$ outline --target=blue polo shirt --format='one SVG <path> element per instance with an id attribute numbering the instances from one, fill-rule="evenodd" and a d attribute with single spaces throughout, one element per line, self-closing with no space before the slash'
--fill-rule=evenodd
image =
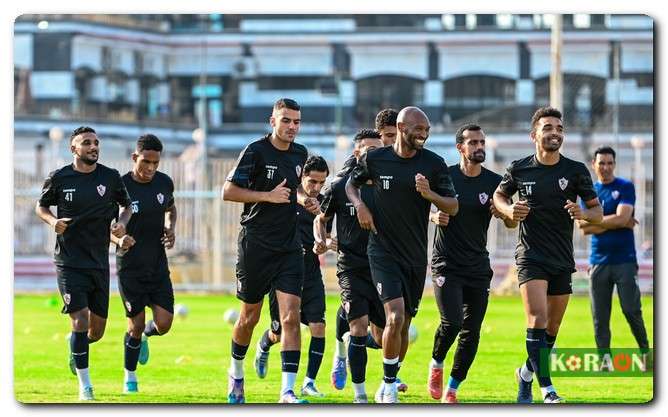
<path id="1" fill-rule="evenodd" d="M 610 230 L 601 234 L 596 235 L 592 235 L 591 245 L 590 264 L 612 264 L 631 263 L 636 262 L 636 256 L 633 229 L 622 228 L 620 229 Z M 607 184 L 596 182 L 594 186 L 603 208 L 603 215 L 615 214 L 619 204 L 624 204 L 635 205 L 635 189 L 633 183 L 624 179 L 616 177 L 613 181 Z"/>

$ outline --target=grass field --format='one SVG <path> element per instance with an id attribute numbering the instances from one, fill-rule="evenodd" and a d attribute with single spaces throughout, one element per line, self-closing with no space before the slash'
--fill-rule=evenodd
<path id="1" fill-rule="evenodd" d="M 226 403 L 227 376 L 225 371 L 229 363 L 231 326 L 222 319 L 225 309 L 238 307 L 234 296 L 210 295 L 205 296 L 176 294 L 176 302 L 187 305 L 190 314 L 184 320 L 177 319 L 168 335 L 150 338 L 150 363 L 138 368 L 140 393 L 133 396 L 123 395 L 123 336 L 126 325 L 120 297 L 112 297 L 106 334 L 102 340 L 91 346 L 90 368 L 97 401 L 114 403 Z M 60 314 L 60 298 L 53 304 L 54 295 L 16 295 L 14 302 L 14 386 L 16 400 L 27 403 L 60 403 L 77 401 L 77 383 L 67 366 L 68 348 L 64 337 L 69 331 L 69 318 Z M 482 331 L 480 348 L 468 378 L 460 387 L 457 398 L 464 403 L 513 403 L 517 391 L 512 371 L 525 359 L 525 327 L 520 297 L 492 297 Z M 570 403 L 642 403 L 653 399 L 653 379 L 648 377 L 636 378 L 562 378 L 553 379 L 559 393 Z M 433 297 L 427 289 L 416 322 L 419 334 L 417 341 L 411 345 L 399 375 L 409 386 L 408 392 L 400 395 L 401 402 L 435 404 L 426 391 L 427 368 L 430 359 L 433 334 L 439 320 Z M 263 380 L 258 379 L 252 367 L 256 341 L 269 323 L 266 305 L 262 320 L 255 332 L 245 365 L 247 401 L 253 403 L 275 403 L 280 385 L 280 358 L 278 345 L 272 349 L 268 377 Z M 594 338 L 588 298 L 573 296 L 557 341 L 558 347 L 592 347 Z M 350 403 L 353 396 L 349 378 L 345 390 L 337 391 L 330 386 L 329 377 L 334 346 L 333 325 L 339 297 L 329 296 L 327 302 L 328 335 L 326 353 L 317 383 L 326 398 L 311 402 Z M 634 347 L 635 343 L 616 300 L 612 317 L 613 347 Z M 369 350 L 367 390 L 371 398 L 381 379 L 382 367 L 380 351 Z M 653 341 L 653 298 L 643 297 L 643 312 L 649 335 Z M 306 367 L 307 355 L 302 354 L 297 384 L 301 384 Z M 454 345 L 446 360 L 446 376 L 452 360 Z M 302 345 L 308 346 L 309 335 L 307 331 L 302 333 Z M 538 386 L 534 384 L 534 397 L 539 397 Z"/>

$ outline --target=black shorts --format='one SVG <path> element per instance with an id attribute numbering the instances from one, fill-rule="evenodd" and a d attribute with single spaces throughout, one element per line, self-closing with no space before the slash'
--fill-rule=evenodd
<path id="1" fill-rule="evenodd" d="M 326 307 L 325 290 L 321 274 L 305 277 L 300 306 L 300 321 L 305 325 L 312 323 L 325 323 L 325 311 Z M 269 293 L 270 312 L 271 320 L 271 329 L 273 333 L 280 335 L 281 331 L 280 316 L 275 290 L 273 288 Z"/>
<path id="2" fill-rule="evenodd" d="M 383 305 L 372 281 L 370 268 L 337 272 L 338 281 L 341 289 L 341 298 L 342 306 L 346 313 L 348 321 L 356 319 L 364 316 L 368 316 L 370 322 L 381 328 L 385 328 L 385 314 Z"/>
<path id="3" fill-rule="evenodd" d="M 369 261 L 372 279 L 381 300 L 384 303 L 396 298 L 403 297 L 406 311 L 412 318 L 416 316 L 424 289 L 427 266 L 412 266 L 400 264 L 389 254 L 381 255 L 369 255 Z"/>
<path id="4" fill-rule="evenodd" d="M 548 283 L 547 295 L 559 295 L 572 294 L 572 271 L 564 270 L 556 270 L 548 266 L 543 265 L 533 262 L 517 265 L 518 275 L 518 281 L 520 286 L 528 281 L 536 279 L 546 280 Z"/>
<path id="5" fill-rule="evenodd" d="M 236 267 L 237 289 L 237 298 L 246 303 L 251 304 L 259 303 L 272 288 L 292 295 L 301 296 L 303 273 L 304 269 L 302 248 L 300 247 L 291 252 L 283 253 L 270 251 L 260 246 L 254 238 L 248 236 L 242 227 L 238 241 L 238 255 Z"/>
<path id="6" fill-rule="evenodd" d="M 142 312 L 145 307 L 155 305 L 159 306 L 173 314 L 174 310 L 174 293 L 169 273 L 170 272 L 166 271 L 149 277 L 133 276 L 128 276 L 124 274 L 119 274 L 119 290 L 126 313 L 126 317 L 133 317 Z"/>
<path id="7" fill-rule="evenodd" d="M 106 319 L 108 315 L 109 297 L 109 269 L 84 269 L 61 266 L 56 266 L 58 287 L 64 303 L 62 313 L 67 314 L 77 312 L 87 307 L 93 313 L 101 317 Z"/>

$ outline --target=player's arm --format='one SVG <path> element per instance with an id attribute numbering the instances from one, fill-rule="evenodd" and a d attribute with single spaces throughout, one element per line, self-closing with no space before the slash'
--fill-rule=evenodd
<path id="1" fill-rule="evenodd" d="M 176 206 L 177 205 L 173 204 L 165 210 L 165 218 L 164 233 L 161 239 L 162 244 L 164 245 L 166 249 L 172 249 L 175 243 L 175 233 L 177 217 L 177 211 Z"/>
<path id="2" fill-rule="evenodd" d="M 430 212 L 429 216 L 429 220 L 436 225 L 444 227 L 448 225 L 450 216 L 449 214 L 438 209 L 434 210 L 434 206 L 432 206 L 432 210 Z"/>
<path id="3" fill-rule="evenodd" d="M 506 228 L 516 228 L 519 223 L 515 220 L 506 216 L 500 211 L 495 207 L 494 201 L 491 201 L 490 207 L 490 211 L 493 216 L 494 217 L 502 220 Z M 509 200 L 509 204 L 511 203 Z"/>
<path id="4" fill-rule="evenodd" d="M 50 173 L 43 185 L 40 198 L 36 205 L 35 211 L 37 216 L 43 221 L 54 229 L 57 234 L 63 234 L 72 220 L 71 218 L 63 218 L 59 219 L 50 211 L 50 206 L 57 205 L 57 193 L 53 178 L 54 173 Z"/>
<path id="5" fill-rule="evenodd" d="M 328 250 L 327 241 L 328 235 L 327 230 L 327 226 L 328 222 L 332 219 L 332 217 L 328 217 L 323 213 L 319 213 L 315 218 L 313 224 L 313 229 L 315 241 L 314 245 L 313 252 L 319 255 L 324 253 Z"/>
<path id="6" fill-rule="evenodd" d="M 435 174 L 434 182 L 436 190 L 433 190 L 428 179 L 420 173 L 415 174 L 415 182 L 416 190 L 424 198 L 436 206 L 438 210 L 446 213 L 451 216 L 457 215 L 458 209 L 458 202 L 452 181 L 447 170 L 447 166 L 443 161 L 440 171 Z"/>
<path id="7" fill-rule="evenodd" d="M 132 215 L 132 211 L 130 203 L 128 205 L 122 208 L 117 221 L 111 226 L 111 233 L 115 236 L 119 238 L 123 237 L 126 233 L 127 225 Z"/>
<path id="8" fill-rule="evenodd" d="M 223 200 L 244 203 L 256 203 L 260 202 L 277 203 L 289 203 L 290 189 L 284 185 L 288 182 L 284 179 L 283 181 L 270 191 L 258 191 L 238 186 L 229 180 L 226 181 L 223 187 L 222 194 Z"/>
<path id="9" fill-rule="evenodd" d="M 598 225 L 594 225 L 582 220 L 581 220 L 577 222 L 578 226 L 578 227 L 583 235 L 590 235 L 595 234 L 597 235 L 605 232 L 608 230 Z"/>
<path id="10" fill-rule="evenodd" d="M 346 182 L 345 187 L 345 193 L 348 199 L 353 205 L 357 214 L 357 218 L 361 228 L 365 230 L 370 230 L 377 235 L 377 230 L 375 226 L 371 212 L 361 198 L 361 187 L 369 181 L 374 182 L 368 166 L 368 152 L 359 157 L 358 163 L 353 169 Z"/>
<path id="11" fill-rule="evenodd" d="M 35 211 L 38 217 L 47 224 L 52 227 L 57 234 L 63 234 L 67 228 L 72 219 L 70 218 L 61 218 L 59 219 L 55 216 L 54 216 L 49 207 L 44 207 L 37 203 Z"/>

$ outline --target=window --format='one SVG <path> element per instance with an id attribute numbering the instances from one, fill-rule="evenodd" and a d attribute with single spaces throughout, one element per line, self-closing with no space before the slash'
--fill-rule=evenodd
<path id="1" fill-rule="evenodd" d="M 376 114 L 382 109 L 390 107 L 394 108 L 398 110 L 404 107 L 412 105 L 419 106 L 423 101 L 423 81 L 416 79 L 402 76 L 386 75 L 381 75 L 358 80 L 357 83 L 356 117 L 359 124 L 363 126 L 373 126 Z"/>

